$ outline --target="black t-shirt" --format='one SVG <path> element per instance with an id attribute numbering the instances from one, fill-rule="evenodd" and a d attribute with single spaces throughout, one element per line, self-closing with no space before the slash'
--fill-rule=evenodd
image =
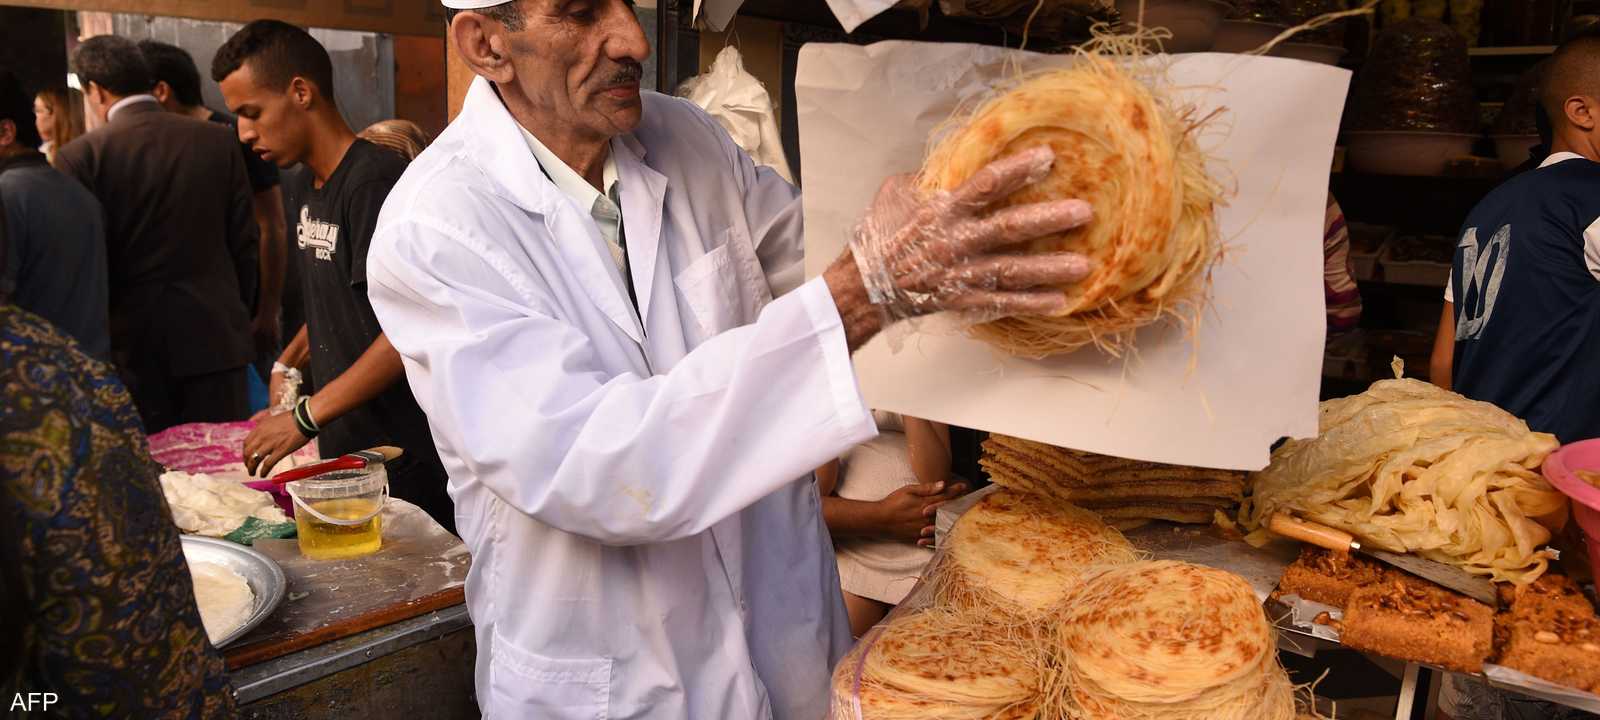
<path id="1" fill-rule="evenodd" d="M 241 143 L 241 148 L 244 156 L 247 173 L 252 192 L 259 193 L 280 185 L 280 176 L 278 168 L 272 163 L 267 161 L 250 149 L 248 145 Z M 207 119 L 212 122 L 227 125 L 233 128 L 237 136 L 237 118 L 230 114 L 213 111 Z"/>
<path id="2" fill-rule="evenodd" d="M 295 201 L 294 239 L 298 252 L 311 352 L 312 373 L 322 387 L 348 370 L 382 332 L 366 295 L 366 256 L 383 202 L 407 166 L 404 157 L 362 140 L 356 140 L 322 188 L 315 188 L 312 172 L 296 173 L 287 195 Z M 452 506 L 445 489 L 446 477 L 436 453 L 425 418 L 403 378 L 368 403 L 335 420 L 324 423 L 318 446 L 325 459 L 383 444 L 403 448 L 405 456 L 389 465 L 391 494 L 418 505 L 453 531 Z"/>

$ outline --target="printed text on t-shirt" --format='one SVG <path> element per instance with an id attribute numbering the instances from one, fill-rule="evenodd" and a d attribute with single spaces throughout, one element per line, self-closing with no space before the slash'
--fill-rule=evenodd
<path id="1" fill-rule="evenodd" d="M 1463 257 L 1460 264 L 1462 275 L 1461 305 L 1457 314 L 1456 337 L 1458 341 L 1474 340 L 1481 336 L 1494 311 L 1507 266 L 1512 228 L 1509 224 L 1502 226 L 1481 249 L 1476 227 L 1467 228 L 1458 246 Z"/>
<path id="2" fill-rule="evenodd" d="M 339 225 L 311 217 L 309 205 L 303 205 L 300 214 L 300 220 L 296 227 L 298 247 L 304 251 L 308 246 L 314 248 L 316 258 L 320 260 L 331 261 L 336 250 L 340 229 Z"/>

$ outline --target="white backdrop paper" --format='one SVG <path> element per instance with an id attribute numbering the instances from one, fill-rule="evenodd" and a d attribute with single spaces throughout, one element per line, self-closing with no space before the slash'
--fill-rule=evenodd
<path id="1" fill-rule="evenodd" d="M 1175 327 L 1155 326 L 1138 334 L 1136 357 L 1116 360 L 1090 349 L 1043 361 L 1014 359 L 960 334 L 948 321 L 924 320 L 902 340 L 898 353 L 882 335 L 855 354 L 855 364 L 864 394 L 872 407 L 1093 452 L 1166 463 L 1253 470 L 1267 465 L 1270 443 L 1283 436 L 1315 436 L 1325 325 L 1322 280 L 1322 235 L 1332 149 L 1349 79 L 1345 70 L 1293 60 L 1220 54 L 1194 54 L 1173 59 L 1167 78 L 1206 114 L 1219 106 L 1227 111 L 1202 139 L 1219 160 L 1212 170 L 1237 188 L 1218 218 L 1229 251 L 1214 275 L 1213 306 L 1200 325 L 1197 346 Z M 808 276 L 815 276 L 843 250 L 853 225 L 885 176 L 918 169 L 931 132 L 961 104 L 1016 73 L 1070 62 L 1070 58 L 971 45 L 888 42 L 867 46 L 812 44 L 802 48 L 796 79 L 804 194 Z"/>

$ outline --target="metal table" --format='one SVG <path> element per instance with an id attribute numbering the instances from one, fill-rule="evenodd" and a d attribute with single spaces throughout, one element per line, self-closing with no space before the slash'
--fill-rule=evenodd
<path id="1" fill-rule="evenodd" d="M 465 605 L 460 605 L 300 651 L 230 673 L 242 717 L 258 720 L 364 717 L 420 717 L 446 719 L 480 717 L 473 693 L 473 670 L 476 647 Z"/>
<path id="2" fill-rule="evenodd" d="M 350 717 L 356 709 L 369 716 L 378 709 L 429 717 L 478 717 L 478 709 L 473 694 L 474 638 L 464 601 L 464 584 L 471 562 L 465 546 L 413 505 L 391 498 L 383 514 L 384 547 L 369 556 L 320 562 L 302 557 L 294 540 L 257 541 L 256 548 L 277 562 L 288 580 L 287 598 L 263 623 L 223 651 L 243 715 L 254 718 L 289 718 Z"/>

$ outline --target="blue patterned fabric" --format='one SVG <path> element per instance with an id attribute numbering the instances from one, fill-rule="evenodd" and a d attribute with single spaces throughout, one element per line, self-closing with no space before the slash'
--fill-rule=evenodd
<path id="1" fill-rule="evenodd" d="M 110 365 L 92 358 L 41 318 L 12 306 L 0 305 L 0 509 L 16 545 L 9 576 L 22 586 L 0 590 L 23 595 L 24 617 L 6 617 L 7 633 L 21 633 L 20 667 L 9 677 L 0 677 L 0 697 L 11 698 L 15 692 L 54 692 L 60 697 L 51 714 L 69 717 L 188 718 L 230 717 L 236 714 L 221 655 L 208 642 L 201 623 L 179 537 L 159 485 L 160 466 L 153 461 L 129 395 Z"/>

